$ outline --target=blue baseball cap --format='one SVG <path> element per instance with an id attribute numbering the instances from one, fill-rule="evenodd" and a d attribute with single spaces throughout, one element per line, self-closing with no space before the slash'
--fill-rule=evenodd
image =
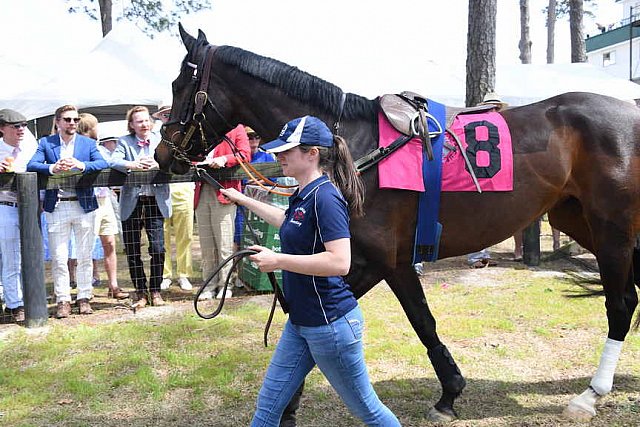
<path id="1" fill-rule="evenodd" d="M 290 121 L 283 127 L 277 139 L 269 142 L 260 146 L 261 149 L 271 153 L 279 153 L 301 145 L 328 147 L 333 146 L 333 134 L 323 121 L 313 116 L 305 116 Z"/>

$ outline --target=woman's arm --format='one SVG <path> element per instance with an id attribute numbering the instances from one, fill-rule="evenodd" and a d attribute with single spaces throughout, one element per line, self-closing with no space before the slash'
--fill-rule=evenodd
<path id="1" fill-rule="evenodd" d="M 221 188 L 219 191 L 232 202 L 245 207 L 253 212 L 262 218 L 268 223 L 280 229 L 285 217 L 284 212 L 282 209 L 254 199 L 243 194 L 233 188 Z"/>
<path id="2" fill-rule="evenodd" d="M 252 261 L 256 263 L 260 270 L 264 272 L 271 272 L 278 269 L 286 270 L 291 272 L 316 276 L 343 276 L 349 273 L 351 258 L 350 238 L 343 238 L 324 243 L 325 251 L 320 253 L 308 255 L 297 255 L 277 253 L 261 246 L 253 246 L 249 248 L 260 252 L 249 257 Z"/>

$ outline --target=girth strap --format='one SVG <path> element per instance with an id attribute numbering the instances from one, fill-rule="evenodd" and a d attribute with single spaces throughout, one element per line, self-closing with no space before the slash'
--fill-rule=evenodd
<path id="1" fill-rule="evenodd" d="M 354 164 L 358 173 L 361 173 L 378 163 L 408 142 L 412 137 L 404 135 L 401 135 L 389 145 L 385 147 L 380 147 L 376 149 L 355 161 Z"/>

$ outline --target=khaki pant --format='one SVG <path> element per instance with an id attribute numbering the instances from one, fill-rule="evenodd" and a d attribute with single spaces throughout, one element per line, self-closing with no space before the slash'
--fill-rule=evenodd
<path id="1" fill-rule="evenodd" d="M 229 257 L 233 252 L 234 221 L 236 213 L 236 204 L 223 204 L 218 201 L 215 190 L 210 185 L 203 185 L 198 206 L 196 211 L 202 256 L 202 270 L 203 280 L 207 280 L 221 261 Z M 214 288 L 223 286 L 232 264 L 228 263 L 217 277 L 217 283 L 210 283 Z"/>
<path id="2" fill-rule="evenodd" d="M 171 231 L 175 234 L 176 257 L 176 269 L 177 277 L 186 278 L 193 276 L 192 265 L 192 252 L 193 230 L 194 222 L 193 217 L 194 213 L 193 204 L 193 200 L 191 202 L 172 206 L 172 216 L 164 221 L 164 239 L 166 252 L 163 273 L 163 278 L 172 278 L 171 243 Z"/>

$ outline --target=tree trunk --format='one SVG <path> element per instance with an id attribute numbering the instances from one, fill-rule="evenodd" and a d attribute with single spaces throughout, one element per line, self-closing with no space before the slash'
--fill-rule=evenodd
<path id="1" fill-rule="evenodd" d="M 582 62 L 586 62 L 586 49 L 583 31 L 583 17 L 584 13 L 583 6 L 583 0 L 569 0 L 569 16 L 570 26 L 571 48 L 571 63 Z"/>
<path id="2" fill-rule="evenodd" d="M 556 0 L 549 0 L 547 16 L 547 63 L 550 64 L 554 63 L 555 37 L 556 10 Z"/>
<path id="3" fill-rule="evenodd" d="M 521 36 L 519 44 L 520 54 L 519 58 L 523 64 L 531 64 L 531 50 L 532 42 L 530 38 L 529 13 L 529 0 L 520 0 L 520 22 Z"/>
<path id="4" fill-rule="evenodd" d="M 112 0 L 98 0 L 99 6 L 103 38 L 112 30 Z"/>
<path id="5" fill-rule="evenodd" d="M 476 105 L 481 102 L 485 93 L 495 90 L 495 56 L 496 26 L 497 0 L 469 0 L 468 32 L 467 39 L 466 80 L 466 106 Z"/>

